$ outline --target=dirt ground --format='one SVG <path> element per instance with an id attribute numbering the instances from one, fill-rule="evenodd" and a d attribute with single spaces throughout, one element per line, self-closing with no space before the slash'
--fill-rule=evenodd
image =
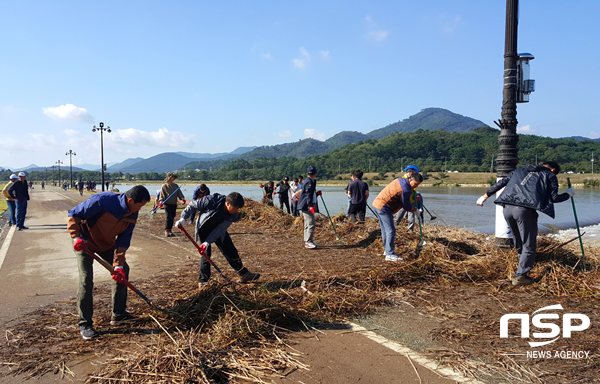
<path id="1" fill-rule="evenodd" d="M 206 382 L 241 382 L 270 372 L 293 378 L 305 363 L 301 357 L 285 354 L 295 342 L 288 330 L 314 329 L 352 319 L 390 338 L 398 340 L 442 365 L 488 383 L 599 383 L 600 333 L 600 300 L 596 248 L 586 251 L 591 265 L 579 273 L 574 244 L 560 245 L 547 238 L 540 242 L 540 253 L 534 273 L 540 281 L 532 286 L 513 288 L 508 279 L 517 264 L 514 250 L 498 250 L 480 234 L 444 227 L 424 226 L 427 246 L 419 249 L 419 235 L 398 227 L 396 250 L 406 261 L 397 263 L 385 262 L 378 223 L 372 219 L 358 226 L 341 217 L 333 218 L 340 238 L 336 239 L 328 218 L 318 218 L 315 240 L 320 246 L 312 251 L 303 248 L 302 221 L 256 202 L 245 207 L 240 221 L 232 225 L 229 231 L 246 267 L 262 274 L 260 282 L 244 285 L 227 283 L 213 271 L 213 281 L 207 289 L 199 291 L 197 285 L 198 254 L 188 240 L 176 229 L 177 237 L 164 239 L 173 265 L 163 274 L 147 279 L 132 279 L 135 285 L 166 312 L 152 310 L 134 294 L 130 296 L 129 311 L 143 317 L 135 326 L 122 329 L 103 325 L 109 321 L 108 286 L 97 286 L 95 295 L 96 321 L 103 337 L 91 343 L 81 340 L 76 328 L 60 326 L 76 319 L 74 301 L 63 301 L 38 311 L 28 322 L 17 325 L 7 333 L 0 346 L 2 373 L 15 372 L 38 375 L 50 372 L 71 377 L 69 362 L 100 355 L 104 363 L 88 378 L 93 383 L 102 377 L 143 382 L 151 373 L 165 382 L 185 382 L 189 375 L 206 378 Z M 509 338 L 499 338 L 500 317 L 510 313 L 532 314 L 540 308 L 561 303 L 565 313 L 580 313 L 590 317 L 590 328 L 535 350 L 551 352 L 552 358 L 531 357 L 528 341 L 540 341 L 534 338 L 521 338 L 515 321 L 511 322 Z M 134 234 L 137 242 L 163 237 L 163 216 L 142 214 Z M 213 250 L 213 261 L 233 280 L 236 276 L 218 251 Z M 587 353 L 584 358 L 560 358 L 567 351 Z M 165 256 L 162 249 L 147 249 L 150 258 L 153 252 Z M 192 224 L 185 227 L 193 234 Z"/>

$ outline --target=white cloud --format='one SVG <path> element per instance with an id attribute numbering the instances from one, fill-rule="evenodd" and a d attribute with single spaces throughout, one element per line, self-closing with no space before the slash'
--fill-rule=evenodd
<path id="1" fill-rule="evenodd" d="M 593 132 L 589 132 L 588 135 L 589 138 L 594 139 L 600 138 L 600 134 L 599 132 L 591 131 Z"/>
<path id="2" fill-rule="evenodd" d="M 78 107 L 72 104 L 67 104 L 56 107 L 45 107 L 41 108 L 44 114 L 55 120 L 64 121 L 70 121 L 82 123 L 93 123 L 94 121 L 92 116 L 88 113 L 87 109 Z"/>
<path id="3" fill-rule="evenodd" d="M 279 132 L 279 137 L 283 138 L 287 138 L 292 136 L 292 135 L 291 131 L 287 130 L 283 130 L 285 131 Z"/>
<path id="4" fill-rule="evenodd" d="M 372 41 L 379 42 L 383 41 L 389 36 L 389 32 L 380 28 L 374 20 L 368 15 L 365 19 L 367 31 L 367 39 Z"/>
<path id="5" fill-rule="evenodd" d="M 269 53 L 261 53 L 260 55 L 263 60 L 272 60 L 273 58 L 271 54 Z"/>
<path id="6" fill-rule="evenodd" d="M 292 61 L 294 65 L 294 67 L 304 70 L 311 60 L 311 56 L 308 52 L 304 47 L 300 47 L 300 57 L 298 58 L 292 59 Z"/>
<path id="7" fill-rule="evenodd" d="M 159 147 L 168 147 L 172 148 L 187 147 L 192 147 L 195 143 L 195 135 L 174 131 L 170 131 L 166 128 L 161 128 L 157 131 L 149 132 L 131 128 L 121 130 L 113 130 L 111 134 L 104 135 L 104 140 L 116 144 L 125 144 L 138 146 Z"/>
<path id="8" fill-rule="evenodd" d="M 517 130 L 519 133 L 528 134 L 533 134 L 537 132 L 538 131 L 530 127 L 530 125 L 526 125 L 524 126 L 518 127 Z"/>
<path id="9" fill-rule="evenodd" d="M 318 131 L 314 129 L 305 129 L 304 132 L 304 136 L 307 138 L 311 138 L 323 141 L 327 138 L 326 137 L 325 133 Z"/>
<path id="10" fill-rule="evenodd" d="M 321 50 L 320 53 L 323 58 L 329 58 L 330 53 L 329 51 L 325 51 Z"/>

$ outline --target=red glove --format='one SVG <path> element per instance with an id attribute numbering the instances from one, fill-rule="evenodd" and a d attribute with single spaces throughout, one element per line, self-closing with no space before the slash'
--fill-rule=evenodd
<path id="1" fill-rule="evenodd" d="M 209 244 L 206 241 L 199 246 L 198 251 L 199 253 L 203 254 L 205 253 L 207 249 Z"/>
<path id="2" fill-rule="evenodd" d="M 421 201 L 421 197 L 419 196 L 417 196 L 417 201 L 420 202 Z"/>
<path id="3" fill-rule="evenodd" d="M 161 201 L 158 206 L 159 206 L 160 210 L 161 209 L 163 208 L 163 204 Z"/>
<path id="4" fill-rule="evenodd" d="M 316 196 L 321 196 L 322 195 L 322 191 L 316 191 Z"/>
<path id="5" fill-rule="evenodd" d="M 261 188 L 263 188 L 263 185 L 261 184 L 258 186 Z"/>
<path id="6" fill-rule="evenodd" d="M 183 205 L 186 205 L 186 201 L 184 198 L 182 201 Z"/>
<path id="7" fill-rule="evenodd" d="M 83 247 L 85 243 L 84 240 L 78 237 L 74 238 L 74 243 L 73 248 L 78 251 L 83 251 Z"/>
<path id="8" fill-rule="evenodd" d="M 119 266 L 118 266 L 114 268 L 114 272 L 112 274 L 112 278 L 118 283 L 124 283 L 126 280 L 125 273 L 123 267 Z"/>
<path id="9" fill-rule="evenodd" d="M 264 196 L 263 194 L 263 199 L 267 198 L 267 197 L 266 193 Z"/>
<path id="10" fill-rule="evenodd" d="M 314 216 L 315 212 L 315 208 L 313 207 L 309 207 L 309 212 L 311 212 Z"/>

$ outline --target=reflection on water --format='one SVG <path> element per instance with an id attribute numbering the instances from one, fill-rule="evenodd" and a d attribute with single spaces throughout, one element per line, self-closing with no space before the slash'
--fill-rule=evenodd
<path id="1" fill-rule="evenodd" d="M 418 189 L 423 196 L 425 206 L 436 219 L 432 221 L 429 213 L 425 212 L 425 226 L 436 223 L 489 233 L 494 233 L 495 213 L 495 205 L 491 197 L 482 208 L 475 205 L 477 198 L 486 192 L 487 188 L 453 187 L 445 188 L 423 187 Z M 584 240 L 600 239 L 600 226 L 595 224 L 600 223 L 600 213 L 595 205 L 600 197 L 600 190 L 590 189 L 575 189 L 575 203 L 580 226 L 585 227 L 586 234 Z M 573 208 L 570 200 L 555 205 L 556 216 L 554 220 L 547 215 L 539 214 L 540 231 L 559 230 L 575 227 Z M 347 199 L 343 187 L 319 187 L 323 192 L 323 198 L 329 211 L 332 216 L 347 210 Z M 244 196 L 256 200 L 261 200 L 263 193 L 259 186 L 248 186 L 214 185 L 208 184 L 212 193 L 227 194 L 234 191 L 239 192 Z M 186 200 L 190 201 L 196 185 L 184 185 L 180 184 Z M 371 204 L 383 187 L 371 187 L 370 192 L 369 204 Z M 148 185 L 148 189 L 153 197 L 160 188 L 160 185 Z M 122 193 L 133 186 L 132 185 L 117 185 Z M 368 209 L 367 216 L 374 217 Z M 275 202 L 278 207 L 279 202 L 276 197 Z M 560 188 L 559 192 L 564 192 L 564 188 Z M 322 205 L 321 197 L 318 204 Z M 322 207 L 321 211 L 326 212 Z"/>

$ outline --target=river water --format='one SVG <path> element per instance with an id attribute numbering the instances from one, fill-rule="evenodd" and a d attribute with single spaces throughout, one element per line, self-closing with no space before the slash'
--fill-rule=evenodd
<path id="1" fill-rule="evenodd" d="M 486 192 L 487 188 L 455 187 L 436 188 L 432 187 L 420 187 L 419 191 L 423 196 L 425 207 L 430 211 L 425 213 L 424 225 L 445 224 L 460 228 L 479 231 L 485 233 L 493 233 L 495 222 L 495 205 L 492 197 L 481 207 L 476 206 L 476 199 Z M 584 243 L 600 245 L 600 212 L 597 204 L 600 200 L 600 190 L 594 189 L 576 189 L 574 198 L 577 215 L 582 232 L 587 232 L 583 237 Z M 539 222 L 540 232 L 555 232 L 560 239 L 570 239 L 577 236 L 572 202 L 569 200 L 555 205 L 556 219 L 540 213 Z M 329 213 L 333 216 L 346 211 L 347 207 L 347 198 L 342 187 L 317 187 L 324 192 L 322 196 Z M 234 191 L 254 200 L 260 200 L 264 194 L 258 185 L 254 186 L 214 185 L 208 185 L 212 193 L 227 194 Z M 196 185 L 180 185 L 186 199 L 190 200 Z M 370 187 L 370 193 L 369 204 L 371 204 L 383 187 Z M 161 185 L 147 185 L 151 195 L 155 196 Z M 118 185 L 119 190 L 123 192 L 129 189 L 133 185 Z M 326 213 L 321 198 L 319 198 L 319 206 L 322 213 Z M 374 217 L 372 213 L 367 209 L 367 216 Z M 437 218 L 432 221 L 430 214 Z M 279 202 L 276 197 L 275 202 L 278 207 Z M 561 187 L 559 193 L 565 192 Z"/>

